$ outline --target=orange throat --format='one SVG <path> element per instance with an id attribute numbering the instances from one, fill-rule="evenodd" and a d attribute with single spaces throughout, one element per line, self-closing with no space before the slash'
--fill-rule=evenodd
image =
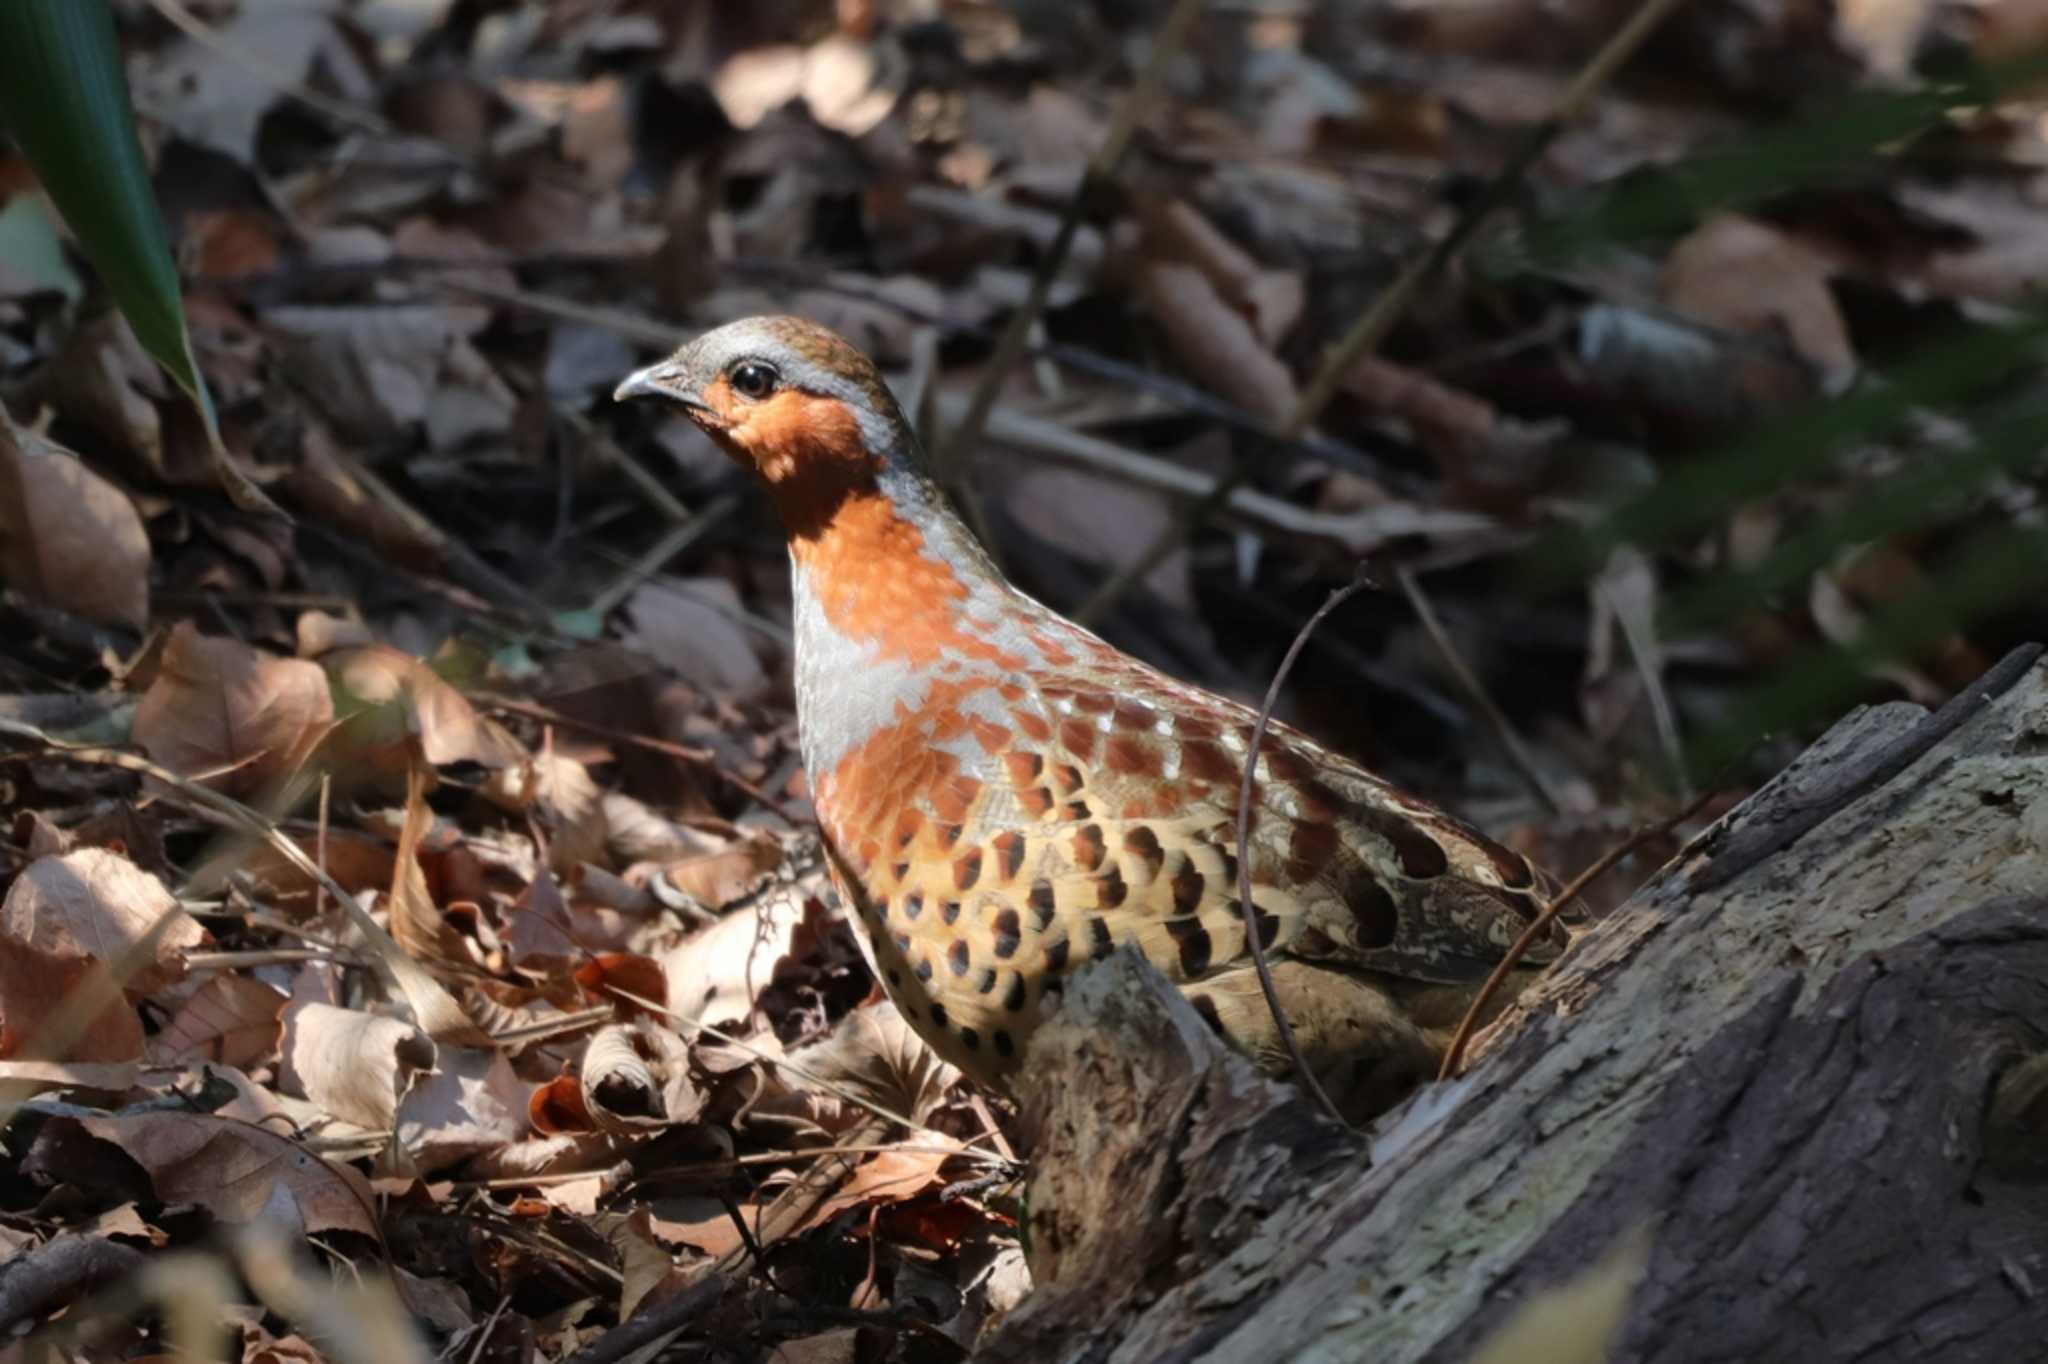
<path id="1" fill-rule="evenodd" d="M 959 612 L 969 590 L 950 564 L 928 552 L 925 535 L 870 478 L 862 485 L 843 489 L 829 507 L 820 506 L 816 489 L 800 489 L 789 484 L 773 485 L 777 503 L 788 528 L 792 560 L 828 626 L 846 639 L 875 648 L 879 655 L 920 667 L 936 664 L 950 655 L 980 656 L 988 647 L 963 630 Z"/>

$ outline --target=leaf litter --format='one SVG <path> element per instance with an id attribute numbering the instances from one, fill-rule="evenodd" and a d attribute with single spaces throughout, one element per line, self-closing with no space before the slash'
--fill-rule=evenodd
<path id="1" fill-rule="evenodd" d="M 165 1283 L 198 1284 L 233 1359 L 360 1358 L 567 1358 L 631 1315 L 729 1273 L 745 1294 L 671 1347 L 683 1356 L 891 1361 L 958 1359 L 1025 1293 L 1006 1104 L 968 1092 L 878 995 L 826 879 L 795 741 L 786 556 L 760 502 L 687 422 L 605 401 L 618 375 L 693 330 L 761 310 L 806 312 L 875 353 L 933 446 L 965 410 L 1136 74 L 1164 6 L 808 1 L 785 6 L 353 5 L 116 5 L 195 338 L 232 453 L 295 520 L 263 522 L 222 496 L 193 418 L 42 220 L 32 170 L 0 151 L 0 1031 L 0 1248 L 92 1270 L 139 1253 Z M 2036 599 L 1902 633 L 1895 619 L 1982 530 L 2040 524 L 2039 461 L 1975 451 L 2034 420 L 2023 395 L 1915 396 L 1905 426 L 1847 432 L 1831 455 L 1688 502 L 1674 530 L 1601 541 L 1582 569 L 1540 578 L 1526 551 L 1685 484 L 1689 467 L 1833 396 L 1870 393 L 1928 337 L 2002 325 L 2039 295 L 2043 121 L 2029 89 L 1946 110 L 1856 175 L 1790 177 L 1758 156 L 1720 191 L 1712 168 L 1802 119 L 1806 100 L 1918 88 L 1928 54 L 1957 40 L 1992 60 L 2040 38 L 2028 6 L 1846 5 L 1826 32 L 1785 8 L 1685 12 L 1552 142 L 1516 188 L 1523 198 L 1346 370 L 1308 431 L 1281 431 L 1331 345 L 1459 216 L 1606 36 L 1600 11 L 1484 6 L 1227 6 L 1198 22 L 1110 184 L 1093 195 L 977 449 L 949 477 L 1022 587 L 1068 610 L 1128 577 L 1095 621 L 1108 638 L 1202 684 L 1253 698 L 1302 619 L 1363 554 L 1426 594 L 1427 622 L 1394 592 L 1354 602 L 1301 660 L 1282 713 L 1568 873 L 1705 781 L 1756 782 L 1790 752 L 1788 734 L 1727 779 L 1689 764 L 1692 743 L 1740 720 L 1747 688 L 1833 648 L 1863 652 L 1836 700 L 1942 700 L 2012 641 L 2048 633 Z M 30 1309 L 0 1321 L 0 1358 L 92 1319 L 94 1358 L 157 1355 L 175 1318 Z M 1886 479 L 1971 456 L 1975 472 L 1904 513 L 1870 511 Z M 1707 621 L 1662 610 L 1731 572 L 1771 585 Z M 1589 892 L 1612 906 L 1676 844 L 1632 856 Z M 357 1342 L 333 1285 L 374 1277 Z M 1807 548 L 1853 510 L 1853 542 Z"/>

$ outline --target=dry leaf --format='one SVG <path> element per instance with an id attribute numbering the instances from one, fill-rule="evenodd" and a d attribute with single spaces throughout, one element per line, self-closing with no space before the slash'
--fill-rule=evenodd
<path id="1" fill-rule="evenodd" d="M 409 1170 L 431 1172 L 482 1152 L 494 1151 L 527 1135 L 530 1084 L 517 1078 L 502 1052 L 443 1046 L 435 1068 L 403 1098 L 397 1120 L 398 1153 Z"/>
<path id="2" fill-rule="evenodd" d="M 668 1008 L 681 1017 L 714 1027 L 735 1022 L 752 1014 L 761 992 L 804 946 L 829 927 L 830 915 L 817 900 L 792 894 L 774 896 L 728 915 L 677 945 L 662 960 Z"/>
<path id="3" fill-rule="evenodd" d="M 85 979 L 95 964 L 92 957 L 39 948 L 9 935 L 0 934 L 0 1058 L 13 1057 L 34 1039 L 45 1018 Z M 144 1037 L 135 1008 L 124 999 L 115 999 L 61 1057 L 44 1059 L 90 1064 L 135 1061 L 143 1055 Z"/>
<path id="4" fill-rule="evenodd" d="M 626 643 L 671 671 L 708 691 L 746 693 L 760 686 L 766 675 L 755 649 L 754 637 L 741 622 L 746 614 L 732 583 L 718 578 L 649 581 L 634 591 L 625 606 L 632 628 Z"/>
<path id="5" fill-rule="evenodd" d="M 95 621 L 142 627 L 149 617 L 149 542 L 140 516 L 128 496 L 84 466 L 75 454 L 35 432 L 16 425 L 0 406 L 0 579 L 31 597 Z"/>
<path id="6" fill-rule="evenodd" d="M 51 1120 L 74 1124 L 92 1137 L 112 1143 L 147 1172 L 160 1202 L 201 1204 L 216 1220 L 243 1226 L 265 1215 L 275 1199 L 287 1200 L 307 1232 L 342 1230 L 380 1240 L 373 1193 L 361 1175 L 347 1166 L 325 1162 L 294 1137 L 217 1115 L 168 1111 Z"/>
<path id="7" fill-rule="evenodd" d="M 211 940 L 203 928 L 180 911 L 177 903 L 159 879 L 118 854 L 100 848 L 85 848 L 60 856 L 37 859 L 16 878 L 0 908 L 0 934 L 51 953 L 113 962 L 149 933 L 166 914 L 181 915 L 155 942 L 155 965 L 138 972 L 126 982 L 131 997 L 142 997 L 183 977 L 185 952 Z"/>
<path id="8" fill-rule="evenodd" d="M 689 1082 L 688 1051 L 681 1038 L 659 1026 L 650 1026 L 643 1021 L 630 1025 L 611 1025 L 599 1030 L 588 1042 L 581 1067 L 581 1096 L 583 1109 L 600 1130 L 623 1134 L 692 1121 L 704 1107 L 704 1096 Z"/>
<path id="9" fill-rule="evenodd" d="M 433 813 L 425 801 L 423 773 L 416 767 L 408 783 L 403 826 L 399 838 L 389 896 L 390 930 L 400 947 L 411 956 L 428 963 L 474 965 L 478 956 L 471 942 L 437 906 L 419 860 L 420 844 L 433 822 Z"/>
<path id="10" fill-rule="evenodd" d="M 1661 284 L 1666 304 L 1683 316 L 1729 332 L 1784 340 L 1810 366 L 1827 391 L 1836 391 L 1853 379 L 1858 365 L 1845 321 L 1828 286 L 1831 264 L 1817 251 L 1763 223 L 1724 212 L 1709 219 L 1674 247 L 1664 265 Z M 1785 396 L 1761 372 L 1756 382 L 1743 387 L 1759 400 Z"/>
<path id="11" fill-rule="evenodd" d="M 221 971 L 208 977 L 157 1035 L 149 1039 L 148 1052 L 152 1064 L 167 1065 L 206 1061 L 243 1070 L 254 1066 L 278 1053 L 281 1016 L 288 1001 L 283 994 L 251 976 Z"/>
<path id="12" fill-rule="evenodd" d="M 649 887 L 657 899 L 675 908 L 715 912 L 760 888 L 764 879 L 783 865 L 785 854 L 781 841 L 765 833 L 755 833 L 719 851 L 665 864 L 650 880 Z"/>
<path id="13" fill-rule="evenodd" d="M 423 661 L 387 645 L 374 644 L 330 653 L 321 660 L 336 695 L 337 727 L 328 749 L 340 761 L 346 757 L 390 776 L 411 771 L 414 748 L 433 766 L 467 761 L 494 768 L 515 764 L 525 756 L 521 745 L 497 725 L 478 715 L 463 696 Z"/>
<path id="14" fill-rule="evenodd" d="M 230 796 L 244 797 L 297 770 L 333 725 L 334 711 L 327 678 L 317 664 L 264 654 L 234 639 L 202 637 L 187 621 L 178 623 L 163 651 L 156 676 L 137 706 L 133 737 L 156 762 L 182 776 L 198 779 Z"/>
<path id="15" fill-rule="evenodd" d="M 261 316 L 265 327 L 275 338 L 282 367 L 341 433 L 365 443 L 402 439 L 428 418 L 457 343 L 479 331 L 490 320 L 488 311 L 477 307 L 420 304 L 390 307 L 335 307 L 289 306 L 270 309 Z"/>
<path id="16" fill-rule="evenodd" d="M 583 763 L 556 753 L 544 752 L 494 772 L 479 788 L 482 795 L 503 810 L 535 814 L 547 838 L 548 866 L 563 875 L 582 863 L 599 859 L 610 836 L 604 793 Z"/>
<path id="17" fill-rule="evenodd" d="M 280 1079 L 287 1092 L 307 1098 L 330 1114 L 375 1132 L 393 1127 L 401 1098 L 411 1090 L 418 1075 L 433 1068 L 437 1054 L 434 1044 L 413 1023 L 314 1002 L 294 1002 L 284 1012 Z"/>
<path id="18" fill-rule="evenodd" d="M 1249 411 L 1274 423 L 1285 420 L 1299 396 L 1291 373 L 1262 340 L 1252 322 L 1230 305 L 1198 268 L 1167 262 L 1150 262 L 1138 268 L 1137 291 L 1163 339 L 1183 368 L 1198 382 Z"/>
<path id="19" fill-rule="evenodd" d="M 809 1091 L 822 1089 L 820 1082 L 847 1089 L 881 1109 L 903 1116 L 920 1125 L 944 1102 L 948 1091 L 961 1075 L 955 1066 L 939 1057 L 905 1022 L 893 1002 L 885 1001 L 852 1010 L 822 1040 L 793 1054 L 782 1076 L 792 1088 Z"/>

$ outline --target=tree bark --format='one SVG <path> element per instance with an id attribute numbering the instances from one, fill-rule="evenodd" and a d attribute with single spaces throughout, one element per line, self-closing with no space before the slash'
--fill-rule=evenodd
<path id="1" fill-rule="evenodd" d="M 2048 1358 L 2048 671 L 2022 650 L 1936 715 L 1902 703 L 1855 712 L 1595 928 L 1496 1025 L 1463 1078 L 1425 1090 L 1360 1139 L 1220 1047 L 1184 1002 L 1135 958 L 1117 958 L 1082 974 L 1034 1043 L 1021 1096 L 1034 1147 L 1027 1240 L 1039 1288 L 983 1348 L 987 1360 L 1468 1361 L 1523 1302 L 1575 1279 L 1637 1237 L 1640 1268 L 1611 1341 L 1614 1361 L 2030 1360 Z"/>

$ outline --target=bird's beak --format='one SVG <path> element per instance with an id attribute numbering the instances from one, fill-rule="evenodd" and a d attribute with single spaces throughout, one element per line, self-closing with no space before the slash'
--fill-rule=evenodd
<path id="1" fill-rule="evenodd" d="M 695 396 L 684 391 L 675 384 L 676 371 L 671 361 L 662 361 L 631 373 L 616 387 L 612 396 L 615 401 L 646 397 L 661 397 L 680 404 L 696 413 L 710 413 L 712 409 Z"/>

